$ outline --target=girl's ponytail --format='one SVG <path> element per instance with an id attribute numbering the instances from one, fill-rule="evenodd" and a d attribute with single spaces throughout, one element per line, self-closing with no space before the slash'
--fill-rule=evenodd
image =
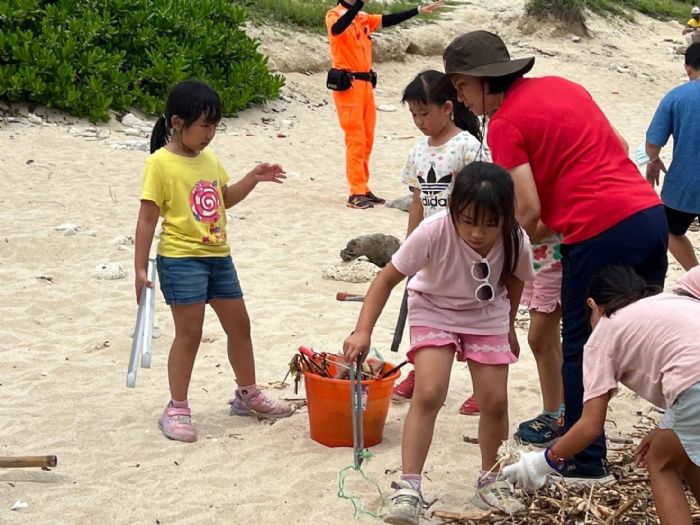
<path id="1" fill-rule="evenodd" d="M 662 291 L 661 287 L 654 285 L 650 285 L 629 266 L 611 265 L 602 268 L 593 275 L 588 291 L 588 297 L 592 298 L 598 306 L 602 307 L 605 316 L 609 317 L 617 311 L 641 299 L 657 294 Z"/>
<path id="2" fill-rule="evenodd" d="M 453 106 L 453 116 L 454 124 L 461 129 L 468 132 L 480 142 L 483 140 L 480 122 L 477 116 L 471 111 L 460 101 L 455 98 L 451 99 Z"/>
<path id="3" fill-rule="evenodd" d="M 151 133 L 150 146 L 150 153 L 153 153 L 167 144 L 170 138 L 170 134 L 165 114 L 161 116 L 157 120 Z"/>

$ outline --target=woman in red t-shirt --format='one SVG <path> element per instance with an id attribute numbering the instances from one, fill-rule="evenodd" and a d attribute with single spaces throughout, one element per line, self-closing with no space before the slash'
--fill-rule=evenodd
<path id="1" fill-rule="evenodd" d="M 475 31 L 456 38 L 443 53 L 446 74 L 440 89 L 455 88 L 460 100 L 475 113 L 489 119 L 488 142 L 494 162 L 509 170 L 515 182 L 518 220 L 535 243 L 555 231 L 563 235 L 562 254 L 563 379 L 565 403 L 565 429 L 569 428 L 580 418 L 583 398 L 582 375 L 583 347 L 590 334 L 589 312 L 586 305 L 587 290 L 593 273 L 605 265 L 622 264 L 631 266 L 651 284 L 663 285 L 667 267 L 668 226 L 660 199 L 642 177 L 628 156 L 626 144 L 585 89 L 580 85 L 559 77 L 523 78 L 534 66 L 534 58 L 512 60 L 504 43 L 497 35 L 484 31 Z M 612 480 L 603 460 L 606 456 L 605 440 L 603 436 L 568 463 L 563 473 L 566 477 L 600 481 Z"/>

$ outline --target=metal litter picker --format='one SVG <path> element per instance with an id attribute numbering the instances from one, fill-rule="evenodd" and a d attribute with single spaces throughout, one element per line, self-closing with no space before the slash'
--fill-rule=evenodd
<path id="1" fill-rule="evenodd" d="M 130 388 L 135 388 L 137 369 L 140 360 L 142 368 L 150 368 L 152 351 L 153 326 L 155 302 L 154 288 L 144 286 L 141 292 L 134 331 L 128 368 L 126 385 Z M 155 287 L 156 278 L 155 263 L 155 259 L 148 259 L 147 278 Z"/>
<path id="2" fill-rule="evenodd" d="M 362 381 L 362 367 L 361 358 L 358 358 L 356 366 L 350 366 L 349 373 L 351 389 L 352 416 L 353 426 L 353 465 L 356 470 L 360 468 L 364 458 L 364 441 L 363 418 Z"/>

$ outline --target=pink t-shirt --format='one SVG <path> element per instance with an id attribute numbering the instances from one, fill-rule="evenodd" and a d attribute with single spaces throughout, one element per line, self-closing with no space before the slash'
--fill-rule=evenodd
<path id="1" fill-rule="evenodd" d="M 422 221 L 406 240 L 392 258 L 392 265 L 404 275 L 414 275 L 409 284 L 409 320 L 412 326 L 427 326 L 458 333 L 481 335 L 499 335 L 509 332 L 510 305 L 505 287 L 499 284 L 504 262 L 503 243 L 500 239 L 484 258 L 460 238 L 447 211 L 442 211 Z M 486 259 L 490 267 L 489 282 L 494 290 L 494 300 L 489 302 L 478 301 L 475 297 L 476 288 L 484 282 L 472 278 L 472 266 Z M 532 280 L 534 276 L 532 250 L 527 234 L 523 233 L 523 240 L 514 276 L 524 281 Z"/>
<path id="2" fill-rule="evenodd" d="M 636 302 L 618 311 L 609 318 L 603 318 L 597 325 L 584 348 L 583 368 L 584 402 L 609 392 L 616 393 L 619 381 L 648 401 L 664 409 L 671 406 L 679 394 L 700 380 L 700 300 L 666 293 L 662 293 Z"/>
<path id="3" fill-rule="evenodd" d="M 700 266 L 696 266 L 690 270 L 679 279 L 673 289 L 674 291 L 688 294 L 700 300 Z"/>

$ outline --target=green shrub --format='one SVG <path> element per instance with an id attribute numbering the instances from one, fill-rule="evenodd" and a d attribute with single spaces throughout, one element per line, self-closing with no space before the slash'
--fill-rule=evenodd
<path id="1" fill-rule="evenodd" d="M 122 110 L 133 105 L 150 114 L 160 113 L 168 90 L 174 83 L 187 78 L 195 78 L 207 82 L 217 90 L 224 104 L 224 114 L 231 115 L 244 107 L 276 97 L 284 82 L 283 76 L 269 74 L 266 58 L 257 53 L 258 43 L 247 37 L 240 27 L 246 19 L 246 10 L 230 0 L 38 0 L 0 0 L 0 96 L 9 100 L 35 102 L 96 120 L 107 120 L 109 109 Z"/>
<path id="2" fill-rule="evenodd" d="M 563 22 L 581 27 L 585 27 L 585 18 L 583 14 L 583 10 L 585 6 L 584 0 L 528 0 L 526 4 L 526 13 L 531 16 L 536 17 L 553 17 Z"/>
<path id="3" fill-rule="evenodd" d="M 690 16 L 690 9 L 694 3 L 681 0 L 527 0 L 526 5 L 527 14 L 536 17 L 546 17 L 551 16 L 566 23 L 584 26 L 585 20 L 583 12 L 585 8 L 604 14 L 610 14 L 632 18 L 628 10 L 635 10 L 656 18 L 665 19 L 675 19 L 684 23 Z"/>
<path id="4" fill-rule="evenodd" d="M 248 7 L 257 21 L 263 22 L 273 20 L 284 23 L 289 23 L 302 27 L 324 32 L 326 30 L 324 21 L 326 12 L 337 4 L 337 0 L 239 0 L 239 3 Z M 373 0 L 366 3 L 363 10 L 369 13 L 379 14 L 404 11 L 415 7 L 420 2 L 416 0 L 394 0 L 390 2 L 379 0 Z M 427 15 L 423 18 L 433 19 L 438 15 Z"/>

